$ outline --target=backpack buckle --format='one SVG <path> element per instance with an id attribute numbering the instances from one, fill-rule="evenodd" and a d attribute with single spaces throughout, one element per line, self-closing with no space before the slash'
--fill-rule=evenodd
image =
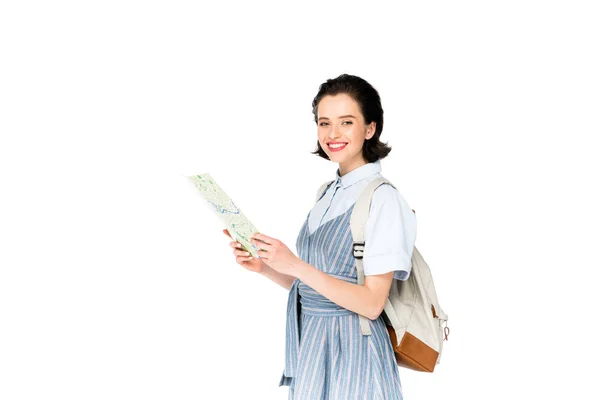
<path id="1" fill-rule="evenodd" d="M 365 242 L 364 241 L 362 242 L 353 242 L 353 253 L 354 257 L 358 259 L 362 259 L 363 258 L 363 254 Z"/>

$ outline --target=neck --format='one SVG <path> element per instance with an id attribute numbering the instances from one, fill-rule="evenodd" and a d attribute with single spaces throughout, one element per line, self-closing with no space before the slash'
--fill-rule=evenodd
<path id="1" fill-rule="evenodd" d="M 338 168 L 340 176 L 343 176 L 348 173 L 366 164 L 368 162 L 361 157 L 354 160 L 340 163 L 338 164 Z"/>

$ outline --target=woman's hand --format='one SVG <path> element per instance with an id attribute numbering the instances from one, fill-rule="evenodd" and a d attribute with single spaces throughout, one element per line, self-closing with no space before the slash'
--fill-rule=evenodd
<path id="1" fill-rule="evenodd" d="M 297 272 L 295 266 L 299 260 L 285 244 L 278 240 L 260 233 L 257 233 L 252 236 L 250 241 L 259 249 L 258 253 L 264 263 L 276 271 L 280 273 L 292 276 L 296 276 L 295 273 Z"/>
<path id="2" fill-rule="evenodd" d="M 244 250 L 241 244 L 237 241 L 233 241 L 229 243 L 233 249 L 233 253 L 236 257 L 236 262 L 242 266 L 246 269 L 250 271 L 259 273 L 263 272 L 265 264 L 261 259 L 251 257 L 251 254 Z M 228 229 L 223 229 L 224 233 L 231 238 L 231 236 L 227 230 Z"/>

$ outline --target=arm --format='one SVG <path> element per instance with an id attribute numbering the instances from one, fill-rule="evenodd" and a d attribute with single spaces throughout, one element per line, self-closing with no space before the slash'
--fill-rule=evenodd
<path id="1" fill-rule="evenodd" d="M 268 278 L 283 287 L 289 291 L 293 283 L 296 278 L 290 275 L 280 273 L 276 271 L 263 262 L 262 263 L 262 268 L 260 274 Z"/>
<path id="2" fill-rule="evenodd" d="M 383 309 L 390 290 L 394 271 L 379 275 L 366 276 L 364 286 L 341 280 L 331 276 L 319 270 L 313 266 L 299 259 L 294 267 L 300 280 L 333 302 L 344 308 L 373 320 L 377 319 L 381 313 Z"/>

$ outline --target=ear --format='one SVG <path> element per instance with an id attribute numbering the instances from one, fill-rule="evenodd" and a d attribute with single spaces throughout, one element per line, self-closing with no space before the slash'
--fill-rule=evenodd
<path id="1" fill-rule="evenodd" d="M 376 129 L 376 122 L 373 122 L 367 126 L 367 131 L 365 136 L 365 140 L 369 140 L 370 139 L 374 136 Z"/>

